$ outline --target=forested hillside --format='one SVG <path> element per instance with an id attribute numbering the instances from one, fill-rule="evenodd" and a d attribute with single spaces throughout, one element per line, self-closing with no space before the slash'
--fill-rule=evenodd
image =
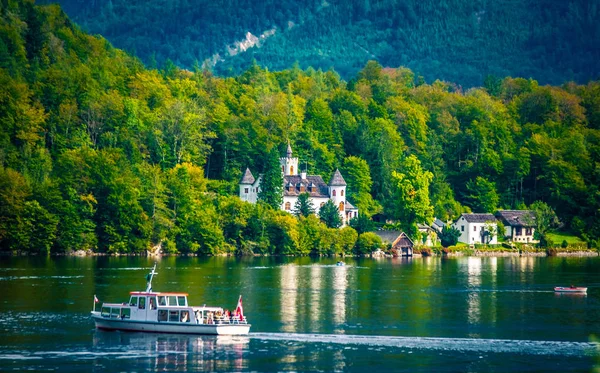
<path id="1" fill-rule="evenodd" d="M 360 252 L 372 244 L 367 234 L 348 227 L 340 231 L 327 227 L 314 216 L 296 217 L 263 204 L 253 205 L 237 199 L 238 182 L 245 168 L 266 172 L 274 155 L 283 154 L 288 141 L 310 174 L 330 175 L 340 167 L 348 184 L 348 199 L 368 216 L 377 213 L 397 221 L 410 233 L 416 224 L 433 218 L 452 219 L 463 211 L 492 212 L 497 208 L 523 208 L 538 200 L 554 207 L 564 225 L 593 244 L 600 236 L 600 82 L 543 87 L 537 81 L 518 78 L 488 80 L 486 87 L 464 91 L 450 83 L 423 84 L 409 68 L 385 69 L 375 62 L 369 62 L 347 83 L 333 71 L 293 68 L 274 73 L 255 65 L 236 77 L 221 78 L 204 71 L 191 72 L 171 67 L 159 70 L 146 69 L 140 61 L 115 48 L 103 38 L 90 36 L 79 30 L 57 6 L 35 6 L 32 1 L 5 1 L 0 4 L 0 249 L 39 252 L 90 249 L 102 252 L 140 252 L 160 243 L 165 251 L 213 254 L 221 252 L 289 254 Z"/>
<path id="2" fill-rule="evenodd" d="M 192 69 L 194 65 L 206 62 L 220 75 L 236 76 L 247 69 L 254 59 L 261 65 L 273 70 L 287 69 L 297 60 L 302 68 L 310 67 L 327 70 L 333 67 L 346 80 L 352 78 L 368 60 L 375 60 L 385 67 L 407 66 L 430 82 L 438 79 L 454 82 L 464 87 L 481 86 L 486 76 L 518 76 L 535 79 L 544 84 L 560 84 L 571 80 L 583 83 L 600 77 L 600 46 L 600 1 L 556 0 L 368 0 L 354 1 L 332 0 L 251 1 L 239 0 L 112 0 L 106 1 L 42 0 L 46 2 L 58 1 L 84 30 L 102 35 L 117 46 L 138 56 L 150 67 L 162 67 L 168 58 L 181 68 Z"/>

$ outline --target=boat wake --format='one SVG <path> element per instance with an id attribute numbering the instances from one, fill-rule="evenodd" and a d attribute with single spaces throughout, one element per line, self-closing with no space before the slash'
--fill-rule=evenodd
<path id="1" fill-rule="evenodd" d="M 352 335 L 322 334 L 283 333 L 250 333 L 249 338 L 261 340 L 289 341 L 311 343 L 322 343 L 348 345 L 361 345 L 429 350 L 489 353 L 511 353 L 531 355 L 587 356 L 597 355 L 600 351 L 600 344 L 596 343 L 559 341 L 514 340 L 498 339 L 452 338 L 412 337 Z"/>

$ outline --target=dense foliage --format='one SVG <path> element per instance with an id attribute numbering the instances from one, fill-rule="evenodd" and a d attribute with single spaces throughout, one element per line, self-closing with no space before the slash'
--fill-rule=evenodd
<path id="1" fill-rule="evenodd" d="M 568 80 L 583 82 L 599 77 L 600 8 L 597 1 L 515 0 L 388 0 L 384 1 L 302 0 L 281 1 L 209 0 L 112 0 L 106 1 L 42 0 L 47 3 L 58 1 L 74 19 L 88 31 L 103 35 L 117 46 L 135 54 L 152 67 L 172 63 L 190 69 L 196 64 L 209 63 L 218 74 L 238 75 L 250 66 L 253 59 L 272 70 L 287 69 L 297 60 L 302 68 L 312 67 L 326 70 L 332 67 L 346 79 L 352 78 L 368 60 L 376 60 L 385 67 L 407 66 L 430 81 L 442 79 L 470 87 L 482 85 L 487 75 L 532 77 L 544 83 L 558 84 Z"/>
<path id="2" fill-rule="evenodd" d="M 366 252 L 381 243 L 369 232 L 329 228 L 313 215 L 297 217 L 263 203 L 249 204 L 238 199 L 238 181 L 246 167 L 264 172 L 273 167 L 275 153 L 282 155 L 289 140 L 303 167 L 326 178 L 337 168 L 347 171 L 348 199 L 365 214 L 397 219 L 405 228 L 435 216 L 447 221 L 464 211 L 497 208 L 522 208 L 540 200 L 555 210 L 562 223 L 589 241 L 600 238 L 600 168 L 600 82 L 583 85 L 541 86 L 534 80 L 509 78 L 466 92 L 449 83 L 422 84 L 408 68 L 387 69 L 369 61 L 353 80 L 346 83 L 334 72 L 294 68 L 275 73 L 254 65 L 237 77 L 219 78 L 205 71 L 190 72 L 172 67 L 149 71 L 136 59 L 111 46 L 105 39 L 84 34 L 55 6 L 36 7 L 31 0 L 0 2 L 0 249 L 33 252 L 65 252 L 84 248 L 102 252 L 142 252 L 158 245 L 165 251 L 206 254 L 229 253 L 305 254 Z"/>

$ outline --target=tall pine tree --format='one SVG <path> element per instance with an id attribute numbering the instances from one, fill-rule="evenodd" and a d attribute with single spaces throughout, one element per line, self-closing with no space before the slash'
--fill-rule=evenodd
<path id="1" fill-rule="evenodd" d="M 269 154 L 267 160 L 260 184 L 260 190 L 258 194 L 258 199 L 269 205 L 275 209 L 279 209 L 283 201 L 283 177 L 280 166 L 278 152 L 276 147 L 274 147 Z"/>

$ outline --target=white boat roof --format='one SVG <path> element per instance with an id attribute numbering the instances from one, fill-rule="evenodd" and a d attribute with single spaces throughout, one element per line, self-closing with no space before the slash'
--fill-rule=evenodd
<path id="1" fill-rule="evenodd" d="M 132 291 L 131 293 L 130 291 L 130 295 L 145 296 L 186 296 L 190 295 L 188 293 L 176 292 L 154 292 L 136 291 Z"/>

